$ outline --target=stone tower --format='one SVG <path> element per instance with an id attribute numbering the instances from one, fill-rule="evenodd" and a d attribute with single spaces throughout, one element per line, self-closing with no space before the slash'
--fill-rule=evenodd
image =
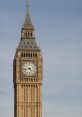
<path id="1" fill-rule="evenodd" d="M 34 27 L 31 21 L 28 8 L 28 4 L 27 3 L 27 8 L 25 21 L 22 27 L 21 32 L 21 37 L 20 42 L 16 51 L 13 63 L 13 73 L 14 91 L 14 117 L 42 117 L 42 89 L 43 67 L 43 61 L 40 48 L 38 46 L 35 39 L 35 32 Z"/>

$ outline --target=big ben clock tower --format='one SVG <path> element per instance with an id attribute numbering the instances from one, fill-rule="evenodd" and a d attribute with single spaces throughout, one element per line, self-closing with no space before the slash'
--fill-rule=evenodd
<path id="1" fill-rule="evenodd" d="M 42 81 L 43 75 L 42 71 L 43 67 L 43 61 L 40 48 L 38 46 L 35 39 L 35 32 L 34 27 L 31 21 L 28 8 L 28 2 L 27 4 L 27 8 L 25 21 L 22 27 L 21 32 L 21 37 L 20 42 L 16 51 L 13 63 L 13 73 L 14 91 L 14 117 L 42 117 Z"/>

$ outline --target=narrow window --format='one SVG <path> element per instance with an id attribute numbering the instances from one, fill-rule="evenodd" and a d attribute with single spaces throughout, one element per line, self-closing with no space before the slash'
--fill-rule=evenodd
<path id="1" fill-rule="evenodd" d="M 21 53 L 22 58 L 23 57 L 23 53 Z"/>
<path id="2" fill-rule="evenodd" d="M 25 58 L 25 54 L 24 52 L 24 56 Z"/>
<path id="3" fill-rule="evenodd" d="M 32 34 L 31 32 L 31 36 L 32 38 Z"/>
<path id="4" fill-rule="evenodd" d="M 30 53 L 28 53 L 28 57 L 30 57 Z"/>
<path id="5" fill-rule="evenodd" d="M 35 57 L 37 57 L 37 54 L 35 54 Z"/>

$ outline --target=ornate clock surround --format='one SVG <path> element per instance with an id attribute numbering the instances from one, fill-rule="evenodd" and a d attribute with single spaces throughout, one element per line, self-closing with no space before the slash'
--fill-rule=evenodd
<path id="1" fill-rule="evenodd" d="M 38 66 L 37 62 L 38 64 L 37 60 L 33 60 L 27 59 L 28 60 L 24 59 L 26 60 L 21 60 L 21 77 L 25 77 L 26 78 L 31 77 L 29 78 L 38 77 Z M 22 67 L 24 63 L 26 63 L 29 62 L 33 63 L 36 67 L 36 73 L 33 75 L 25 75 L 22 70 Z"/>

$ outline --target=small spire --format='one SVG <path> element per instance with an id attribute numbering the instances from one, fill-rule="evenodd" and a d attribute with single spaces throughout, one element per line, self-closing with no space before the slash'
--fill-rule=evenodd
<path id="1" fill-rule="evenodd" d="M 33 28 L 33 27 L 29 13 L 29 2 L 30 1 L 26 0 L 26 16 L 25 21 L 23 27 L 28 28 Z"/>

